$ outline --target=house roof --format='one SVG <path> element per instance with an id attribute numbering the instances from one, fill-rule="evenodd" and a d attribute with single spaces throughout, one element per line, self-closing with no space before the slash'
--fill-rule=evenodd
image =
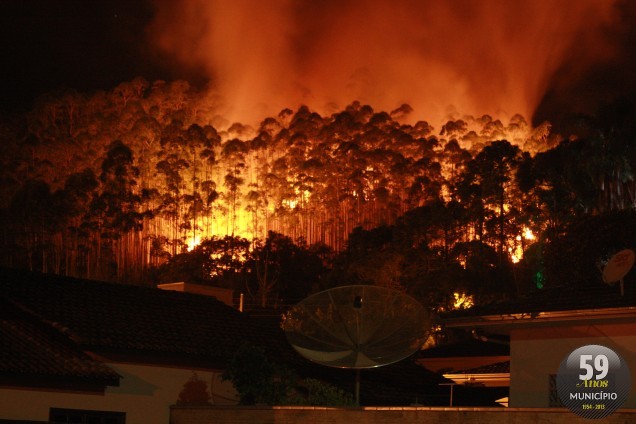
<path id="1" fill-rule="evenodd" d="M 309 362 L 293 350 L 276 320 L 269 319 L 262 322 L 238 311 L 211 297 L 180 292 L 78 279 L 47 274 L 37 274 L 12 270 L 0 270 L 0 299 L 15 306 L 41 325 L 53 330 L 75 346 L 76 355 L 85 350 L 107 358 L 132 358 L 136 361 L 158 361 L 175 365 L 197 365 L 223 368 L 242 344 L 246 342 L 263 347 L 272 360 L 296 371 L 299 376 L 316 378 L 328 381 L 352 392 L 355 380 L 353 371 L 326 367 Z M 403 405 L 418 402 L 429 405 L 447 404 L 447 395 L 439 395 L 438 384 L 446 380 L 408 360 L 384 367 L 362 371 L 361 397 L 363 404 Z"/>
<path id="2" fill-rule="evenodd" d="M 592 279 L 581 283 L 537 290 L 533 292 L 505 302 L 491 304 L 452 312 L 442 316 L 440 320 L 448 326 L 478 325 L 490 325 L 507 323 L 538 322 L 543 322 L 559 320 L 614 319 L 634 319 L 636 315 L 636 281 L 625 281 L 623 294 L 618 284 L 612 286 L 605 284 L 597 279 Z"/>
<path id="3" fill-rule="evenodd" d="M 440 358 L 463 357 L 488 356 L 505 356 L 510 355 L 510 345 L 504 339 L 500 342 L 486 341 L 474 338 L 463 340 L 458 342 L 446 344 L 442 344 L 423 350 L 418 353 L 418 358 Z"/>
<path id="4" fill-rule="evenodd" d="M 445 377 L 452 380 L 455 384 L 466 387 L 483 388 L 488 388 L 493 389 L 499 387 L 510 387 L 510 361 L 503 361 L 497 363 L 466 369 L 449 372 L 444 374 Z M 497 400 L 508 394 L 506 392 L 494 390 L 490 395 L 496 395 L 489 398 L 491 404 L 499 403 Z M 474 402 L 479 402 L 488 399 L 488 397 L 482 398 L 487 394 L 482 392 L 481 396 L 475 396 L 474 390 L 470 397 L 464 401 L 468 401 L 471 397 Z M 464 393 L 465 396 L 470 393 Z"/>
<path id="5" fill-rule="evenodd" d="M 44 327 L 38 322 L 5 299 L 0 299 L 0 370 L 0 374 L 5 382 L 10 382 L 18 377 L 30 379 L 41 384 L 59 384 L 60 381 L 89 383 L 101 387 L 108 385 L 118 385 L 120 376 L 114 371 L 100 362 L 92 359 L 54 329 Z"/>
<path id="6" fill-rule="evenodd" d="M 481 374 L 501 374 L 510 373 L 510 361 L 503 361 L 495 363 L 481 366 L 467 369 L 451 371 L 453 375 L 462 374 L 472 375 Z"/>
<path id="7" fill-rule="evenodd" d="M 210 297 L 144 287 L 106 283 L 52 275 L 34 274 L 4 269 L 0 274 L 0 293 L 7 299 L 61 330 L 82 349 L 103 354 L 142 354 L 146 357 L 170 357 L 172 361 L 198 361 L 210 366 L 223 366 L 244 340 L 248 339 L 255 344 L 267 338 L 267 332 L 258 329 L 241 313 L 217 300 Z"/>

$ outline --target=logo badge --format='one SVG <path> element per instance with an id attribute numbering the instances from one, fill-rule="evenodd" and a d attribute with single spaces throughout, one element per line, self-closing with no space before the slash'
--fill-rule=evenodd
<path id="1" fill-rule="evenodd" d="M 587 345 L 574 350 L 561 362 L 557 376 L 557 391 L 562 404 L 576 414 L 587 419 L 597 419 L 607 417 L 617 410 L 627 399 L 631 386 L 630 372 L 627 363 L 621 356 L 611 349 L 600 345 Z"/>

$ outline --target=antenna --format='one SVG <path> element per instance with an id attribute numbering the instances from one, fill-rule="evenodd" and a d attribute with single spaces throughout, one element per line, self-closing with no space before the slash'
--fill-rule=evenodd
<path id="1" fill-rule="evenodd" d="M 333 288 L 310 296 L 291 308 L 286 315 L 283 327 L 289 342 L 297 352 L 308 360 L 330 367 L 356 369 L 356 400 L 359 405 L 359 370 L 365 368 L 373 368 L 397 362 L 409 356 L 421 348 L 428 335 L 428 330 L 425 326 L 426 311 L 418 301 L 402 292 L 382 287 L 365 285 L 354 285 Z"/>
<path id="2" fill-rule="evenodd" d="M 613 285 L 617 282 L 620 282 L 621 297 L 624 295 L 624 278 L 631 269 L 633 267 L 636 255 L 632 249 L 625 249 L 618 252 L 611 257 L 606 265 L 603 269 L 602 276 L 603 280 L 606 284 Z"/>

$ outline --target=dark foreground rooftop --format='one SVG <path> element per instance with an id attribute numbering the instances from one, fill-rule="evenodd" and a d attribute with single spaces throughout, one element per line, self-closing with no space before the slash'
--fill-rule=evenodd
<path id="1" fill-rule="evenodd" d="M 0 328 L 3 345 L 0 372 L 11 373 L 18 377 L 35 379 L 51 374 L 67 379 L 75 378 L 112 385 L 117 384 L 118 376 L 105 365 L 91 358 L 93 353 L 105 358 L 189 367 L 202 366 L 223 369 L 239 347 L 246 342 L 263 348 L 271 360 L 293 369 L 299 376 L 321 379 L 353 392 L 355 371 L 329 368 L 308 362 L 294 351 L 287 342 L 283 332 L 274 320 L 263 324 L 211 297 L 144 287 L 109 283 L 5 269 L 0 271 L 0 302 L 5 306 Z M 415 403 L 426 405 L 447 405 L 447 394 L 438 385 L 446 380 L 407 359 L 396 364 L 361 372 L 361 402 L 366 405 L 409 405 Z"/>
<path id="2" fill-rule="evenodd" d="M 579 283 L 541 289 L 528 293 L 510 301 L 491 304 L 464 310 L 454 311 L 443 318 L 500 315 L 523 314 L 535 314 L 545 312 L 585 311 L 636 307 L 636 277 L 629 275 L 624 284 L 624 289 L 622 294 L 619 284 L 609 285 L 602 282 L 599 276 Z"/>

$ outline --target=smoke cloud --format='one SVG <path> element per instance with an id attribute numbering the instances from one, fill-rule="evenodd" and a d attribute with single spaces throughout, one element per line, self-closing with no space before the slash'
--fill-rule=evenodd
<path id="1" fill-rule="evenodd" d="M 530 119 L 547 92 L 553 88 L 555 74 L 562 80 L 579 77 L 599 63 L 610 60 L 618 54 L 612 31 L 620 22 L 615 2 L 604 0 L 427 0 L 271 0 L 155 0 L 156 14 L 148 30 L 152 43 L 164 54 L 169 54 L 179 66 L 202 73 L 227 101 L 229 119 L 250 123 L 278 113 L 281 109 L 305 104 L 324 114 L 358 100 L 380 110 L 392 110 L 404 103 L 412 105 L 416 118 L 438 123 L 453 113 L 507 117 L 519 113 Z M 577 71 L 564 71 L 564 63 L 575 63 Z"/>

